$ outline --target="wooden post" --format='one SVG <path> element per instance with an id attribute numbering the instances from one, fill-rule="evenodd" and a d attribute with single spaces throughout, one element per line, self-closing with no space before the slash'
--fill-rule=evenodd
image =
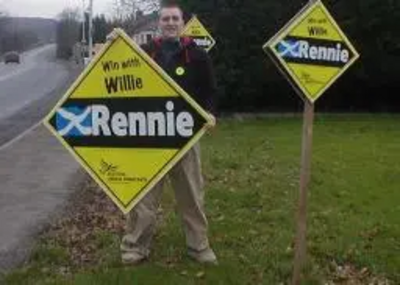
<path id="1" fill-rule="evenodd" d="M 301 164 L 300 184 L 299 199 L 297 213 L 297 228 L 295 244 L 295 254 L 293 274 L 292 285 L 299 285 L 301 280 L 301 275 L 306 259 L 306 242 L 307 208 L 307 204 L 308 186 L 310 178 L 311 162 L 313 129 L 314 113 L 314 104 L 305 98 L 305 101 L 303 129 L 302 145 Z"/>
<path id="2" fill-rule="evenodd" d="M 314 103 L 304 98 L 305 105 L 304 109 L 303 130 L 302 144 L 301 165 L 299 199 L 297 213 L 297 225 L 295 245 L 295 252 L 292 285 L 300 285 L 301 277 L 306 260 L 306 251 L 307 245 L 306 241 L 307 225 L 307 203 L 308 189 L 311 173 L 312 147 L 314 112 Z M 319 0 L 309 0 L 310 4 L 317 2 Z"/>

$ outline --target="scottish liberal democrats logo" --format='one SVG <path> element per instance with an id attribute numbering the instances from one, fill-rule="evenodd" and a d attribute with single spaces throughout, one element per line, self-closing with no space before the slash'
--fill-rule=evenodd
<path id="1" fill-rule="evenodd" d="M 75 107 L 66 107 L 58 109 L 56 115 L 56 129 L 59 134 L 64 137 L 76 137 L 87 136 L 91 135 L 92 131 L 92 112 L 91 107 L 87 107 L 83 108 L 73 106 Z"/>

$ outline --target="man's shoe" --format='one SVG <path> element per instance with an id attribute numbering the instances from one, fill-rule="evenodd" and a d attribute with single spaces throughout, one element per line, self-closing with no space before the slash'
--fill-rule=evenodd
<path id="1" fill-rule="evenodd" d="M 146 257 L 137 252 L 125 252 L 123 253 L 122 254 L 122 263 L 126 265 L 137 265 L 142 262 L 146 259 Z"/>
<path id="2" fill-rule="evenodd" d="M 206 264 L 217 265 L 218 263 L 217 258 L 214 252 L 211 248 L 206 248 L 206 249 L 199 251 L 198 251 L 191 249 L 188 250 L 188 254 L 191 258 L 200 263 Z"/>

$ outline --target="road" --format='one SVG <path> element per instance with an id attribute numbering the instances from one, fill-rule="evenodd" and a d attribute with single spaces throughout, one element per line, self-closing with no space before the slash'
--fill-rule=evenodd
<path id="1" fill-rule="evenodd" d="M 38 124 L 65 92 L 79 73 L 79 67 L 69 63 L 55 60 L 55 45 L 50 45 L 22 54 L 22 64 L 5 65 L 0 63 L 0 194 L 0 284 L 3 284 L 1 278 L 3 273 L 19 265 L 28 258 L 35 236 L 60 212 L 73 191 L 74 187 L 71 183 L 82 180 L 77 175 L 79 169 L 77 164 L 69 154 L 42 124 Z"/>
<path id="2" fill-rule="evenodd" d="M 65 63 L 57 60 L 55 56 L 56 49 L 55 45 L 47 45 L 22 54 L 20 64 L 8 64 L 0 63 L 0 147 L 20 134 L 41 120 L 46 113 L 56 102 L 62 95 L 57 92 L 64 92 L 65 86 L 68 81 L 69 73 Z"/>

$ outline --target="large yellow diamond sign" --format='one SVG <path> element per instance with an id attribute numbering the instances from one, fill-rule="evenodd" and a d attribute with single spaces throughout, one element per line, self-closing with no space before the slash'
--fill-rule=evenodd
<path id="1" fill-rule="evenodd" d="M 322 2 L 318 1 L 308 5 L 297 15 L 276 35 L 263 46 L 264 50 L 270 54 L 278 63 L 291 81 L 311 102 L 315 102 L 324 92 L 329 86 L 333 84 L 340 75 L 355 62 L 359 55 L 323 4 Z"/>
<path id="2" fill-rule="evenodd" d="M 116 37 L 99 52 L 45 120 L 45 124 L 105 191 L 124 213 L 129 212 L 134 206 L 182 157 L 200 138 L 205 133 L 205 124 L 210 121 L 209 115 L 194 101 L 146 54 L 121 30 L 115 30 Z"/>

